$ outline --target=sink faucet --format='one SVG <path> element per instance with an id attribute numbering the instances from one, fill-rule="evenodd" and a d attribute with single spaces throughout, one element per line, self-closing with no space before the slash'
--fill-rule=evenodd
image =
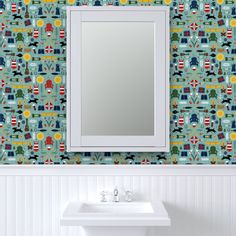
<path id="1" fill-rule="evenodd" d="M 126 191 L 125 194 L 125 201 L 130 202 L 133 200 L 133 193 L 130 191 Z"/>
<path id="2" fill-rule="evenodd" d="M 106 193 L 107 192 L 103 191 L 100 193 L 101 197 L 101 202 L 107 202 Z"/>
<path id="3" fill-rule="evenodd" d="M 113 192 L 114 196 L 113 194 L 113 201 L 115 202 L 119 202 L 119 196 L 118 195 L 119 193 L 117 188 L 115 188 Z"/>

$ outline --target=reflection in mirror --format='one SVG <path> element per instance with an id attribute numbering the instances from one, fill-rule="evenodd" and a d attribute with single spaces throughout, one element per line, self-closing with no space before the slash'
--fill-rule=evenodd
<path id="1" fill-rule="evenodd" d="M 137 135 L 154 135 L 154 36 L 154 23 L 150 22 L 82 22 L 82 121 L 82 135 L 87 136 L 124 135 L 128 136 Z"/>

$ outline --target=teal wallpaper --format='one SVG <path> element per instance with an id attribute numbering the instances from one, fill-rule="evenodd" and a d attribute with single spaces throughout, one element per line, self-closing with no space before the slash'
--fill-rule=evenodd
<path id="1" fill-rule="evenodd" d="M 236 0 L 184 0 L 180 1 L 170 0 L 66 0 L 34 0 L 4 1 L 0 0 L 0 146 L 0 164 L 7 164 L 236 164 L 236 121 L 235 117 L 236 107 L 236 28 Z M 140 6 L 159 5 L 170 5 L 171 39 L 170 69 L 171 91 L 170 117 L 171 127 L 171 152 L 167 154 L 155 153 L 65 153 L 66 142 L 65 138 L 66 126 L 65 118 L 66 92 L 66 26 L 66 5 L 87 6 L 94 6 L 109 5 L 120 6 L 136 5 Z"/>

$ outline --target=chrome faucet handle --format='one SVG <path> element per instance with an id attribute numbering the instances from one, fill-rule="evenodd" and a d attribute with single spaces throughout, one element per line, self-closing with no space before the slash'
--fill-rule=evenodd
<path id="1" fill-rule="evenodd" d="M 117 188 L 115 188 L 114 191 L 114 196 L 118 196 L 118 192 L 119 193 Z"/>
<path id="2" fill-rule="evenodd" d="M 100 193 L 101 197 L 101 202 L 107 202 L 107 200 L 106 196 L 107 192 L 105 191 L 103 191 Z"/>
<path id="3" fill-rule="evenodd" d="M 133 200 L 133 192 L 128 190 L 129 191 L 125 191 L 125 201 L 130 202 Z"/>
<path id="4" fill-rule="evenodd" d="M 117 188 L 115 188 L 113 192 L 114 196 L 113 194 L 113 201 L 115 202 L 119 202 L 119 196 L 118 195 L 119 193 Z"/>

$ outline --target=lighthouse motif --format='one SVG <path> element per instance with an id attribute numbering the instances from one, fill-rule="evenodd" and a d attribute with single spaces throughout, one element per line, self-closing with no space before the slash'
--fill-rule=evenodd
<path id="1" fill-rule="evenodd" d="M 205 126 L 209 126 L 210 124 L 210 117 L 208 116 L 207 115 L 204 119 L 204 124 Z"/>
<path id="2" fill-rule="evenodd" d="M 181 71 L 184 67 L 184 60 L 182 59 L 181 58 L 178 62 L 178 66 Z"/>
<path id="3" fill-rule="evenodd" d="M 206 13 L 210 13 L 210 4 L 209 3 L 205 3 L 204 8 L 204 12 Z"/>
<path id="4" fill-rule="evenodd" d="M 179 5 L 179 11 L 181 14 L 184 10 L 184 5 L 185 4 L 181 3 Z"/>
<path id="5" fill-rule="evenodd" d="M 232 143 L 231 142 L 227 142 L 226 148 L 228 152 L 232 152 Z"/>
<path id="6" fill-rule="evenodd" d="M 227 36 L 228 39 L 231 39 L 232 37 L 232 29 L 228 29 L 227 32 L 226 36 Z"/>
<path id="7" fill-rule="evenodd" d="M 16 13 L 17 9 L 17 4 L 16 3 L 12 3 L 11 8 L 12 13 Z"/>
<path id="8" fill-rule="evenodd" d="M 38 142 L 34 142 L 34 144 L 33 148 L 34 152 L 38 152 L 39 150 L 39 143 Z"/>
<path id="9" fill-rule="evenodd" d="M 60 152 L 64 152 L 65 150 L 65 146 L 64 142 L 60 142 L 60 144 L 59 148 Z"/>
<path id="10" fill-rule="evenodd" d="M 33 91 L 34 95 L 38 95 L 39 94 L 39 90 L 38 86 L 35 85 Z"/>
<path id="11" fill-rule="evenodd" d="M 184 117 L 182 116 L 180 116 L 178 122 L 179 125 L 182 126 L 184 125 Z"/>
<path id="12" fill-rule="evenodd" d="M 60 86 L 60 92 L 59 93 L 60 95 L 64 95 L 65 91 L 65 87 L 64 86 Z"/>
<path id="13" fill-rule="evenodd" d="M 210 60 L 208 59 L 209 60 L 205 60 L 204 64 L 204 68 L 208 70 L 209 68 L 210 70 Z"/>
<path id="14" fill-rule="evenodd" d="M 232 85 L 228 85 L 227 88 L 227 94 L 230 95 L 232 94 Z"/>
<path id="15" fill-rule="evenodd" d="M 39 30 L 37 29 L 35 29 L 33 33 L 33 36 L 35 39 L 39 37 Z"/>
<path id="16" fill-rule="evenodd" d="M 17 124 L 16 120 L 16 116 L 12 116 L 11 122 L 12 126 L 16 126 L 16 122 Z"/>
<path id="17" fill-rule="evenodd" d="M 11 63 L 11 67 L 14 71 L 17 67 L 17 65 L 16 60 L 12 60 Z"/>
<path id="18" fill-rule="evenodd" d="M 62 38 L 66 37 L 65 36 L 65 32 L 62 28 L 59 33 L 59 37 Z"/>

